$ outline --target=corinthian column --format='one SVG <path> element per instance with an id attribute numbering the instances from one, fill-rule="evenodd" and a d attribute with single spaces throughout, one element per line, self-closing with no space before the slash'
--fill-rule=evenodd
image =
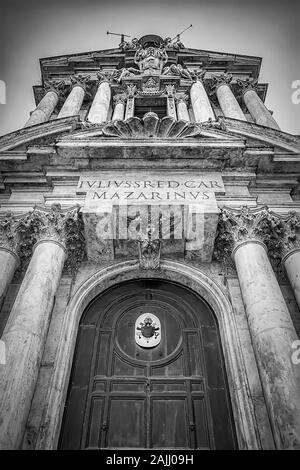
<path id="1" fill-rule="evenodd" d="M 177 110 L 177 114 L 178 120 L 189 121 L 190 121 L 187 105 L 188 96 L 184 93 L 177 93 L 176 96 Z"/>
<path id="2" fill-rule="evenodd" d="M 59 88 L 60 84 L 56 85 L 52 82 L 47 82 L 45 89 L 46 93 L 33 112 L 32 112 L 30 117 L 26 123 L 24 127 L 34 126 L 32 125 L 40 124 L 49 120 L 58 102 L 59 98 Z"/>
<path id="3" fill-rule="evenodd" d="M 97 75 L 100 82 L 96 94 L 94 98 L 87 118 L 89 122 L 96 123 L 101 123 L 107 121 L 108 113 L 110 104 L 111 96 L 111 89 L 108 76 L 100 71 Z"/>
<path id="4" fill-rule="evenodd" d="M 114 96 L 113 100 L 115 104 L 112 120 L 124 120 L 125 108 L 126 99 L 126 95 L 124 94 L 118 94 Z"/>
<path id="5" fill-rule="evenodd" d="M 59 208 L 55 207 L 49 211 L 36 209 L 28 217 L 26 224 L 27 229 L 33 234 L 38 234 L 35 238 L 36 242 L 32 256 L 3 334 L 2 340 L 6 347 L 6 365 L 0 365 L 0 449 L 16 449 L 20 447 L 33 395 L 55 297 L 64 264 L 68 234 L 72 232 L 75 225 L 75 233 L 78 214 L 78 209 L 62 213 Z"/>
<path id="6" fill-rule="evenodd" d="M 266 107 L 261 99 L 257 93 L 257 81 L 244 80 L 246 81 L 239 80 L 238 83 L 242 88 L 242 96 L 247 108 L 255 123 L 261 125 L 280 130 L 278 125 L 272 116 L 270 112 Z"/>
<path id="7" fill-rule="evenodd" d="M 285 225 L 285 233 L 283 243 L 283 255 L 282 260 L 297 302 L 300 309 L 300 215 L 294 212 L 289 214 L 288 218 L 284 221 Z"/>
<path id="8" fill-rule="evenodd" d="M 193 83 L 191 87 L 190 92 L 191 101 L 196 122 L 205 122 L 211 120 L 215 120 L 215 116 L 205 89 L 204 87 L 203 80 L 206 71 L 198 71 L 197 76 L 197 80 Z"/>
<path id="9" fill-rule="evenodd" d="M 232 256 L 235 262 L 236 267 L 259 371 L 266 400 L 276 445 L 278 449 L 300 449 L 300 367 L 291 363 L 292 343 L 298 338 L 284 299 L 269 260 L 264 240 L 276 239 L 282 231 L 282 226 L 267 210 L 253 211 L 244 208 L 240 211 L 222 209 L 219 227 L 219 241 L 220 245 L 232 251 Z"/>
<path id="10" fill-rule="evenodd" d="M 7 215 L 0 219 L 0 289 L 0 309 L 8 287 L 12 279 L 16 269 L 19 263 L 18 251 L 19 241 L 19 237 L 17 227 L 17 221 L 15 217 L 10 214 L 5 214 Z"/>
<path id="11" fill-rule="evenodd" d="M 221 109 L 223 112 L 225 117 L 246 121 L 244 114 L 233 93 L 230 87 L 231 82 L 233 77 L 229 75 L 223 74 L 214 78 L 214 84 L 215 90 Z"/>
<path id="12" fill-rule="evenodd" d="M 89 77 L 83 77 L 80 75 L 70 76 L 71 84 L 71 90 L 62 107 L 57 117 L 57 119 L 78 115 L 82 105 L 86 90 L 87 84 Z"/>

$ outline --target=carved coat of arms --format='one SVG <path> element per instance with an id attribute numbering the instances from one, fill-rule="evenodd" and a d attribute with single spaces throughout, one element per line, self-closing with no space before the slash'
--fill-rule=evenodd
<path id="1" fill-rule="evenodd" d="M 135 339 L 137 344 L 145 348 L 151 348 L 156 346 L 160 343 L 161 337 L 161 326 L 160 321 L 157 316 L 151 313 L 146 313 L 139 316 L 136 321 L 135 326 Z"/>

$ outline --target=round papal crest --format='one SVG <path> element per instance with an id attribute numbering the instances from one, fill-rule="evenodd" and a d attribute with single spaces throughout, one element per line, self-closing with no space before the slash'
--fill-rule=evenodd
<path id="1" fill-rule="evenodd" d="M 161 337 L 161 326 L 160 321 L 157 316 L 151 313 L 144 313 L 137 318 L 135 325 L 135 339 L 137 344 L 145 348 L 151 348 L 156 346 L 160 343 Z"/>

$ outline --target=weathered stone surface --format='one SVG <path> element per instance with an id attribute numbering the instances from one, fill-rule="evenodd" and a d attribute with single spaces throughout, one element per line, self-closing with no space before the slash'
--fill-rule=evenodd
<path id="1" fill-rule="evenodd" d="M 65 255 L 65 249 L 57 242 L 45 241 L 37 245 L 23 281 L 4 331 L 2 338 L 6 346 L 6 365 L 0 365 L 0 388 L 1 392 L 0 415 L 0 449 L 15 449 L 20 446 L 35 386 L 45 340 L 56 291 L 62 271 Z"/>

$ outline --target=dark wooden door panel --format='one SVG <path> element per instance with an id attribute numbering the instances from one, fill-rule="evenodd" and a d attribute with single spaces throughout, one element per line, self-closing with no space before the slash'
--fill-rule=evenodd
<path id="1" fill-rule="evenodd" d="M 151 435 L 152 447 L 157 448 L 190 448 L 188 418 L 188 412 L 187 399 L 184 397 L 156 397 L 151 399 Z"/>
<path id="2" fill-rule="evenodd" d="M 112 448 L 141 448 L 146 447 L 146 428 L 145 424 L 146 402 L 146 398 L 139 398 L 135 397 L 131 398 L 123 397 L 114 397 L 110 399 L 108 423 L 107 438 L 105 447 Z"/>
<path id="3" fill-rule="evenodd" d="M 211 449 L 215 448 L 230 449 L 235 447 L 236 443 L 218 327 L 212 312 L 205 302 L 187 289 L 167 282 L 150 279 L 125 283 L 110 289 L 91 303 L 81 319 L 61 434 L 60 449 L 127 448 L 186 448 Z M 161 325 L 161 341 L 156 347 L 147 349 L 140 347 L 135 340 L 135 322 L 140 315 L 151 312 L 159 318 Z"/>

